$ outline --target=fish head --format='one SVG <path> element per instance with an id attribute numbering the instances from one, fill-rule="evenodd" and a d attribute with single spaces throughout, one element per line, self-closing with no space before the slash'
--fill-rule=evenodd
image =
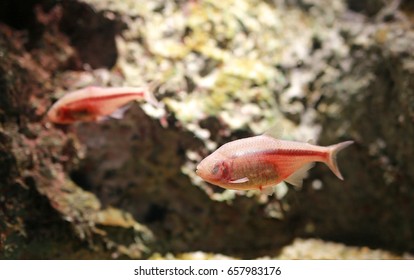
<path id="1" fill-rule="evenodd" d="M 217 151 L 207 157 L 200 162 L 197 167 L 196 170 L 197 175 L 201 177 L 204 180 L 208 182 L 216 185 L 220 185 L 220 183 L 224 183 L 229 181 L 230 175 L 230 167 L 231 165 L 229 159 Z"/>
<path id="2" fill-rule="evenodd" d="M 66 124 L 70 124 L 79 121 L 93 121 L 97 119 L 97 118 L 91 110 L 91 109 L 86 106 L 79 106 L 76 108 L 70 108 L 67 106 L 59 106 L 59 104 L 56 104 L 51 107 L 47 113 L 47 119 L 53 123 Z"/>
<path id="3" fill-rule="evenodd" d="M 46 118 L 50 121 L 56 123 L 60 123 L 61 119 L 61 115 L 62 115 L 61 111 L 57 106 L 53 106 L 48 110 Z"/>
<path id="4" fill-rule="evenodd" d="M 65 108 L 65 107 L 56 106 L 52 106 L 52 107 L 47 113 L 47 117 L 48 121 L 55 123 L 62 124 L 69 124 L 75 122 L 76 120 Z"/>

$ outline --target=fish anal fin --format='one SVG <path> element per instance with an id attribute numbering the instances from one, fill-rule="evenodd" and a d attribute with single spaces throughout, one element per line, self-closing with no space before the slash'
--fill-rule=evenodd
<path id="1" fill-rule="evenodd" d="M 285 196 L 288 191 L 288 187 L 283 181 L 276 184 L 269 186 L 265 187 L 261 187 L 260 189 L 262 193 L 270 196 L 274 194 L 276 198 L 280 200 L 281 199 Z"/>
<path id="2" fill-rule="evenodd" d="M 108 116 L 101 116 L 97 117 L 93 120 L 100 123 L 103 122 L 107 121 L 109 118 Z"/>
<path id="3" fill-rule="evenodd" d="M 229 183 L 234 184 L 239 184 L 244 183 L 249 181 L 250 180 L 246 177 L 245 177 L 238 179 L 229 181 Z"/>
<path id="4" fill-rule="evenodd" d="M 110 117 L 116 119 L 122 119 L 124 116 L 125 113 L 129 108 L 130 110 L 131 104 L 128 104 L 116 110 L 110 114 Z"/>
<path id="5" fill-rule="evenodd" d="M 273 138 L 279 139 L 282 138 L 284 129 L 283 128 L 281 125 L 274 125 L 264 133 L 264 135 L 269 136 Z"/>
<path id="6" fill-rule="evenodd" d="M 293 173 L 288 177 L 285 179 L 283 180 L 285 181 L 292 185 L 296 186 L 297 187 L 301 187 L 303 182 L 303 179 L 307 176 L 308 170 L 314 166 L 314 165 L 313 161 L 312 163 L 308 163 L 304 165 Z"/>

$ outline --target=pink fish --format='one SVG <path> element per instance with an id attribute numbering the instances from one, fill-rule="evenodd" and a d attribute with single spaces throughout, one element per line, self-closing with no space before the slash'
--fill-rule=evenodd
<path id="1" fill-rule="evenodd" d="M 115 113 L 114 117 L 121 118 L 122 109 L 118 115 L 116 113 L 121 107 L 134 100 L 145 100 L 149 102 L 153 102 L 152 96 L 147 89 L 143 88 L 127 87 L 110 87 L 106 88 L 100 87 L 90 86 L 67 94 L 57 101 L 49 110 L 47 114 L 47 119 L 52 122 L 62 124 L 68 124 L 80 121 L 96 121 L 104 119 L 105 117 Z"/>
<path id="2" fill-rule="evenodd" d="M 277 139 L 268 132 L 263 135 L 236 140 L 223 145 L 218 149 L 199 163 L 197 167 L 196 173 L 207 182 L 229 189 L 242 190 L 247 190 L 258 189 L 267 192 L 280 182 L 284 181 L 296 186 L 301 186 L 303 179 L 306 175 L 308 170 L 313 166 L 313 162 L 324 162 L 340 180 L 344 180 L 338 168 L 336 160 L 337 153 L 353 143 L 353 141 L 347 141 L 337 144 L 325 147 L 304 143 Z"/>

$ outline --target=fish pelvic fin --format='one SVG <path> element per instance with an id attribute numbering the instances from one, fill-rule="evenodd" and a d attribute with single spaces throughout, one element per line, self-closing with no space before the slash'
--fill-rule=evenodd
<path id="1" fill-rule="evenodd" d="M 283 198 L 286 194 L 288 192 L 288 188 L 286 184 L 282 181 L 274 185 L 259 188 L 261 191 L 261 193 L 266 195 L 270 196 L 274 194 L 277 199 L 279 200 Z"/>
<path id="2" fill-rule="evenodd" d="M 329 154 L 328 159 L 326 163 L 331 170 L 339 179 L 344 180 L 342 175 L 338 167 L 337 162 L 337 153 L 350 145 L 354 143 L 354 141 L 346 141 L 333 145 L 327 147 L 329 150 Z"/>
<path id="3" fill-rule="evenodd" d="M 261 187 L 260 189 L 261 193 L 269 196 L 273 195 L 274 191 L 274 186 L 271 186 L 267 187 Z"/>

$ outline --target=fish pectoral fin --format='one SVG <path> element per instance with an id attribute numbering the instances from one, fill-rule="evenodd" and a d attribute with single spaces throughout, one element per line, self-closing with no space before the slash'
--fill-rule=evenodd
<path id="1" fill-rule="evenodd" d="M 250 180 L 246 177 L 241 178 L 236 180 L 233 180 L 229 181 L 229 183 L 234 184 L 238 184 L 247 182 Z"/>
<path id="2" fill-rule="evenodd" d="M 303 180 L 307 175 L 308 172 L 307 171 L 314 166 L 314 163 L 309 163 L 304 165 L 293 173 L 288 177 L 285 179 L 283 180 L 297 187 L 301 187 L 303 182 Z"/>

